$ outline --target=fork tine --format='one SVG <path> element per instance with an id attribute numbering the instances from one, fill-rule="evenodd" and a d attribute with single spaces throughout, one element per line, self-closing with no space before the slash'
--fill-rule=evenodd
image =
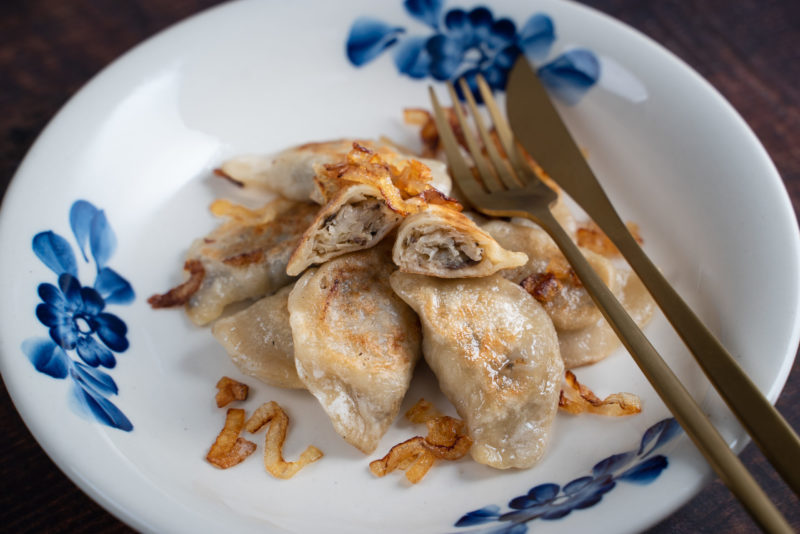
<path id="1" fill-rule="evenodd" d="M 449 167 L 453 177 L 464 195 L 471 200 L 478 198 L 485 194 L 479 183 L 474 177 L 470 168 L 461 153 L 460 148 L 449 122 L 439 102 L 434 89 L 430 85 L 429 92 L 434 112 L 434 118 L 442 145 L 445 151 Z"/>
<path id="2" fill-rule="evenodd" d="M 465 79 L 461 77 L 460 82 L 461 88 L 469 107 L 477 128 L 487 152 L 490 160 L 496 172 L 504 186 L 509 189 L 514 189 L 522 185 L 522 180 L 517 178 L 509 164 L 508 160 L 501 157 L 478 108 L 472 92 Z"/>
<path id="3" fill-rule="evenodd" d="M 485 105 L 491 116 L 503 148 L 506 154 L 510 154 L 513 146 L 514 146 L 513 135 L 509 125 L 498 108 L 491 89 L 483 76 L 479 74 L 476 78 L 479 90 Z"/>
<path id="4" fill-rule="evenodd" d="M 477 77 L 478 86 L 485 105 L 491 117 L 504 151 L 516 172 L 519 179 L 524 182 L 529 182 L 536 176 L 529 167 L 522 157 L 517 146 L 511 129 L 503 114 L 498 108 L 491 89 L 483 76 L 479 74 Z"/>
<path id="5" fill-rule="evenodd" d="M 478 174 L 484 185 L 490 193 L 498 191 L 503 189 L 487 160 L 483 155 L 479 144 L 461 108 L 459 99 L 452 84 L 448 82 L 447 86 L 454 108 L 457 119 L 460 125 L 470 154 L 478 170 Z"/>

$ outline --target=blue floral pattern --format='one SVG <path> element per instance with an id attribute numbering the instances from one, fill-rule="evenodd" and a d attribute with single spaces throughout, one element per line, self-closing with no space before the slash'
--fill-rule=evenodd
<path id="1" fill-rule="evenodd" d="M 553 483 L 539 484 L 523 495 L 509 500 L 507 512 L 494 504 L 465 514 L 455 523 L 455 527 L 470 527 L 479 525 L 483 528 L 473 529 L 469 533 L 496 534 L 522 534 L 528 531 L 527 523 L 536 519 L 553 520 L 568 516 L 572 511 L 592 507 L 601 501 L 604 495 L 614 489 L 618 481 L 640 484 L 646 484 L 654 481 L 669 464 L 666 456 L 654 453 L 678 434 L 681 429 L 675 419 L 669 418 L 658 422 L 645 432 L 638 449 L 613 455 L 597 463 L 592 469 L 591 474 L 574 479 L 562 487 Z"/>
<path id="2" fill-rule="evenodd" d="M 78 200 L 72 204 L 69 216 L 70 225 L 84 263 L 94 262 L 94 284 L 90 287 L 82 285 L 78 277 L 79 265 L 71 245 L 65 238 L 52 231 L 36 233 L 32 241 L 33 252 L 57 277 L 56 284 L 44 282 L 38 285 L 38 294 L 41 300 L 35 310 L 36 317 L 49 331 L 49 337 L 28 338 L 22 344 L 22 349 L 37 371 L 58 379 L 72 378 L 73 407 L 109 426 L 127 431 L 134 429 L 131 421 L 107 397 L 118 394 L 118 388 L 112 377 L 100 368 L 112 369 L 116 364 L 116 354 L 128 350 L 127 325 L 116 315 L 105 310 L 107 304 L 130 304 L 136 297 L 130 283 L 107 265 L 116 247 L 116 238 L 104 212 L 85 200 Z"/>
<path id="3" fill-rule="evenodd" d="M 491 87 L 501 91 L 505 89 L 508 75 L 516 59 L 523 53 L 530 61 L 539 62 L 546 59 L 556 38 L 554 22 L 548 15 L 541 13 L 534 14 L 518 29 L 514 21 L 506 17 L 496 18 L 489 8 L 480 5 L 470 10 L 455 8 L 444 11 L 443 0 L 404 0 L 404 6 L 409 15 L 432 30 L 429 35 L 408 35 L 405 28 L 365 16 L 357 18 L 350 28 L 346 46 L 347 57 L 354 66 L 361 67 L 375 59 L 388 49 L 393 48 L 393 59 L 399 73 L 417 79 L 431 78 L 442 81 L 465 78 L 479 102 L 476 80 L 478 74 L 483 75 Z M 539 67 L 538 72 L 543 82 L 553 94 L 568 103 L 574 104 L 599 80 L 601 72 L 600 62 L 594 53 L 586 49 L 578 48 L 567 51 Z"/>

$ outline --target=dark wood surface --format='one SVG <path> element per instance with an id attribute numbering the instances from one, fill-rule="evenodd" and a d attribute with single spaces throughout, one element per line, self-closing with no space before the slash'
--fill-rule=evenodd
<path id="1" fill-rule="evenodd" d="M 685 60 L 727 97 L 762 141 L 782 176 L 796 211 L 800 208 L 800 0 L 586 0 L 589 4 L 639 29 Z M 191 14 L 219 2 L 212 0 L 1 0 L 0 5 L 0 142 L 0 192 L 4 190 L 26 152 L 52 116 L 84 83 L 115 58 L 150 35 Z M 99 507 L 67 479 L 40 448 L 19 417 L 4 387 L 0 388 L 1 453 L 0 458 L 0 532 L 126 532 L 130 529 Z M 731 534 L 757 531 L 753 523 L 720 481 L 713 481 L 689 503 L 649 531 L 657 534 L 710 532 Z M 750 444 L 741 457 L 796 530 L 800 531 L 800 504 L 765 461 L 762 455 Z M 800 428 L 800 366 L 796 361 L 777 406 L 795 429 Z"/>

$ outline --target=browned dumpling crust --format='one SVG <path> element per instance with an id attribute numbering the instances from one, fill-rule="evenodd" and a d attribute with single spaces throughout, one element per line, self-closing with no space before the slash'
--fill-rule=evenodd
<path id="1" fill-rule="evenodd" d="M 614 352 L 620 345 L 618 338 L 573 273 L 554 241 L 538 226 L 495 220 L 482 223 L 482 228 L 494 237 L 503 247 L 526 253 L 529 261 L 521 267 L 501 272 L 503 276 L 526 287 L 533 297 L 541 302 L 553 321 L 559 338 L 561 355 L 568 369 L 597 362 Z M 640 327 L 651 318 L 654 308 L 654 303 L 638 277 L 627 268 L 617 268 L 611 260 L 588 249 L 581 249 L 587 260 Z"/>
<path id="2" fill-rule="evenodd" d="M 523 266 L 528 260 L 525 253 L 508 251 L 498 244 L 492 236 L 478 227 L 470 218 L 459 212 L 444 206 L 430 204 L 421 211 L 407 216 L 400 225 L 393 249 L 393 260 L 401 271 L 444 278 L 460 278 L 488 276 L 501 270 Z"/>
<path id="3" fill-rule="evenodd" d="M 218 318 L 226 306 L 233 303 L 265 296 L 290 283 L 294 279 L 286 273 L 286 266 L 304 231 L 315 217 L 319 207 L 314 204 L 279 200 L 273 205 L 277 208 L 265 218 L 233 217 L 203 238 L 195 240 L 187 254 L 187 260 L 196 262 L 203 267 L 202 282 L 186 303 L 186 313 L 195 324 L 204 325 Z"/>
<path id="4" fill-rule="evenodd" d="M 346 441 L 365 453 L 373 452 L 381 438 L 396 417 L 412 376 L 413 369 L 421 354 L 419 321 L 411 309 L 391 289 L 387 280 L 394 268 L 386 246 L 379 246 L 371 249 L 342 256 L 307 271 L 296 283 L 288 302 L 298 376 L 326 411 L 335 429 Z"/>
<path id="5" fill-rule="evenodd" d="M 497 468 L 526 468 L 535 464 L 544 454 L 552 423 L 556 415 L 564 367 L 559 352 L 558 340 L 551 320 L 540 304 L 519 286 L 497 274 L 488 277 L 467 279 L 441 279 L 396 271 L 390 278 L 392 287 L 419 315 L 423 330 L 423 355 L 437 377 L 441 389 L 467 424 L 473 443 L 471 454 L 476 461 Z"/>
<path id="6" fill-rule="evenodd" d="M 242 373 L 256 378 L 270 385 L 283 388 L 305 388 L 297 375 L 294 356 L 294 346 L 289 319 L 288 298 L 294 285 L 288 285 L 274 294 L 260 299 L 243 310 L 218 320 L 212 326 L 213 335 L 226 351 L 233 362 Z"/>

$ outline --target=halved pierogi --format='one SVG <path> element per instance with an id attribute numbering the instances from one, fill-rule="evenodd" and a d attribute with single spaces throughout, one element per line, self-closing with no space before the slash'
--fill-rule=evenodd
<path id="1" fill-rule="evenodd" d="M 393 249 L 393 260 L 401 271 L 444 278 L 460 278 L 488 276 L 500 270 L 524 266 L 528 259 L 524 253 L 509 251 L 500 246 L 491 235 L 482 230 L 469 218 L 458 211 L 443 206 L 431 204 L 420 211 L 406 217 L 400 225 Z"/>

